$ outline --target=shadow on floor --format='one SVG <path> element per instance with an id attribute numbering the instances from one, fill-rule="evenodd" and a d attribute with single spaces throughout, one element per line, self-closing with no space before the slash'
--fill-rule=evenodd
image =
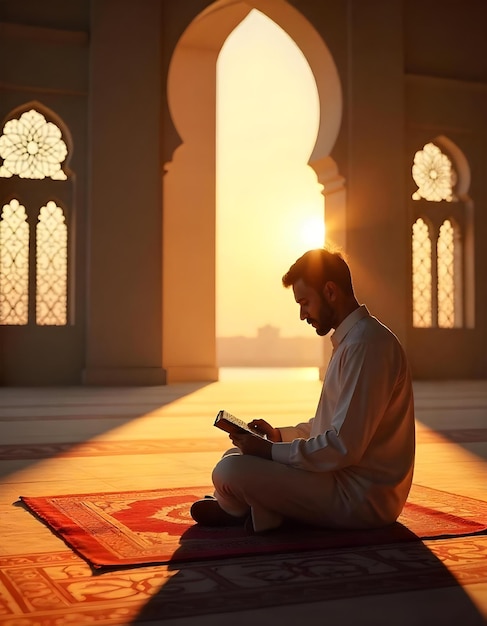
<path id="1" fill-rule="evenodd" d="M 91 439 L 127 424 L 150 412 L 169 406 L 174 403 L 213 383 L 201 382 L 175 384 L 170 386 L 143 388 L 91 388 L 83 387 L 54 390 L 47 388 L 30 388 L 23 390 L 19 400 L 19 390 L 15 388 L 3 389 L 0 405 L 0 428 L 13 429 L 18 434 L 17 439 L 22 439 L 22 431 L 26 433 L 25 439 L 31 443 L 18 442 L 10 444 L 0 444 L 0 478 L 25 469 L 35 461 L 53 458 L 61 455 L 66 456 L 76 447 L 88 450 Z M 36 425 L 47 421 L 56 423 L 55 441 L 47 443 L 32 443 Z M 83 440 L 73 441 L 73 423 L 79 420 L 83 421 Z M 133 455 L 135 443 L 131 447 L 129 442 L 127 453 Z M 89 456 L 97 455 L 91 449 Z"/>
<path id="2" fill-rule="evenodd" d="M 441 562 L 453 551 L 458 555 L 461 547 L 453 541 L 435 543 L 435 554 L 420 541 L 403 544 L 334 549 L 294 554 L 238 558 L 168 566 L 175 573 L 142 609 L 133 623 L 138 624 L 163 622 L 170 619 L 208 616 L 225 613 L 238 614 L 249 611 L 258 611 L 263 623 L 288 623 L 315 619 L 307 623 L 338 623 L 342 626 L 372 623 L 376 626 L 395 624 L 413 624 L 417 626 L 445 625 L 480 626 L 486 622 L 452 573 Z M 464 579 L 471 572 L 472 582 L 480 580 L 473 570 L 462 571 L 464 584 L 469 581 Z M 235 625 L 253 617 L 236 615 L 229 618 Z M 333 614 L 340 622 L 332 621 Z M 487 570 L 484 564 L 484 577 Z"/>

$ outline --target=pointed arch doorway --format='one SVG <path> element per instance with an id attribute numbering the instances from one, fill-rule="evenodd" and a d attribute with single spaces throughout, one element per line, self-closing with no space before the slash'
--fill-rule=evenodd
<path id="1" fill-rule="evenodd" d="M 340 82 L 331 54 L 321 38 L 305 18 L 284 0 L 254 0 L 250 2 L 236 2 L 232 0 L 218 0 L 196 17 L 179 40 L 170 64 L 168 80 L 168 101 L 171 115 L 181 141 L 166 169 L 164 180 L 163 249 L 163 365 L 169 382 L 218 379 L 216 348 L 216 306 L 215 301 L 216 279 L 216 218 L 215 214 L 216 194 L 216 65 L 219 53 L 229 34 L 254 8 L 260 11 L 286 31 L 303 53 L 314 75 L 319 98 L 320 121 L 314 148 L 309 161 L 323 187 L 327 210 L 327 226 L 328 240 L 345 248 L 343 221 L 345 202 L 343 181 L 330 155 L 340 127 L 342 106 Z"/>

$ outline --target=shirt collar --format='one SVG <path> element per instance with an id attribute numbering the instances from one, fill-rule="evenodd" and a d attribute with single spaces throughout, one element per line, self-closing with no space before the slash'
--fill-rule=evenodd
<path id="1" fill-rule="evenodd" d="M 370 313 L 365 305 L 361 305 L 347 316 L 340 324 L 335 331 L 331 336 L 331 340 L 334 350 L 341 342 L 354 325 L 359 321 L 364 318 L 370 316 Z"/>

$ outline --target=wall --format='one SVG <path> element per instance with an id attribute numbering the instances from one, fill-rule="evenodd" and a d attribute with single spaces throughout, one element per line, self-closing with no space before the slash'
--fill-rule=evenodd
<path id="1" fill-rule="evenodd" d="M 486 145 L 487 41 L 485 34 L 487 4 L 481 0 L 294 0 L 287 5 L 299 11 L 321 36 L 337 68 L 343 94 L 343 119 L 329 158 L 326 179 L 339 190 L 335 205 L 330 194 L 329 209 L 337 219 L 335 233 L 351 262 L 358 298 L 397 333 L 407 348 L 415 378 L 482 378 L 487 375 L 486 336 L 487 317 L 486 212 Z M 73 200 L 76 240 L 75 323 L 57 338 L 26 329 L 21 339 L 17 329 L 1 327 L 3 384 L 164 384 L 166 378 L 163 329 L 170 313 L 173 317 L 168 332 L 178 324 L 178 304 L 164 287 L 175 275 L 164 262 L 165 166 L 171 163 L 182 140 L 167 104 L 167 77 L 176 45 L 186 28 L 212 3 L 208 0 L 186 0 L 178 3 L 161 0 L 46 1 L 4 0 L 0 4 L 0 89 L 0 117 L 25 102 L 38 100 L 58 114 L 72 134 L 74 148 L 70 166 L 76 174 Z M 475 327 L 442 332 L 411 328 L 410 243 L 410 170 L 413 153 L 438 133 L 447 136 L 459 146 L 470 164 L 472 182 L 469 192 L 474 208 Z M 205 331 L 205 354 L 200 355 L 192 376 L 215 378 L 216 356 L 213 338 Z M 261 0 L 262 4 L 286 11 L 283 0 Z M 202 305 L 211 312 L 211 293 Z M 12 192 L 0 181 L 2 197 Z M 187 185 L 194 179 L 188 171 Z"/>
<path id="2" fill-rule="evenodd" d="M 409 328 L 407 344 L 415 378 L 484 378 L 487 374 L 487 295 L 485 288 L 487 281 L 486 249 L 483 243 L 487 234 L 487 187 L 485 183 L 487 146 L 487 39 L 485 35 L 487 4 L 479 0 L 469 0 L 465 2 L 450 0 L 441 4 L 441 28 L 428 27 L 438 19 L 438 3 L 431 0 L 425 1 L 409 0 L 405 4 L 404 30 L 405 36 L 405 132 L 406 136 L 405 171 L 409 170 L 415 152 L 439 135 L 444 135 L 458 147 L 468 161 L 471 179 L 468 195 L 471 200 L 473 215 L 473 251 L 472 270 L 474 274 L 473 305 L 473 324 L 469 327 L 450 329 L 431 329 Z M 409 183 L 407 190 L 409 199 L 413 189 Z M 413 206 L 409 200 L 408 209 L 410 216 Z"/>
<path id="3" fill-rule="evenodd" d="M 86 303 L 86 249 L 85 242 L 87 215 L 89 48 L 89 6 L 83 1 L 41 3 L 9 0 L 0 2 L 0 121 L 3 125 L 12 111 L 28 104 L 35 106 L 39 104 L 53 115 L 54 122 L 67 132 L 66 140 L 71 150 L 65 166 L 69 171 L 68 183 L 45 180 L 39 181 L 0 178 L 0 207 L 16 197 L 29 213 L 30 231 L 36 228 L 38 210 L 49 199 L 62 200 L 69 229 L 69 245 L 73 245 L 70 272 L 75 286 L 71 296 L 71 325 L 62 327 L 0 326 L 0 385 L 73 384 L 79 384 L 85 357 Z M 73 246 L 76 239 L 81 245 Z M 31 254 L 31 264 L 36 258 Z"/>

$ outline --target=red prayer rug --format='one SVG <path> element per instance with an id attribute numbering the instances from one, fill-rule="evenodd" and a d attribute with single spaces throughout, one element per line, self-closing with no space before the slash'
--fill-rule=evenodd
<path id="1" fill-rule="evenodd" d="M 398 522 L 386 528 L 369 530 L 329 530 L 306 527 L 282 529 L 261 535 L 250 535 L 242 527 L 206 528 L 195 524 L 189 514 L 191 504 L 210 491 L 208 487 L 182 488 L 37 497 L 20 497 L 23 503 L 94 568 L 124 567 L 265 554 L 274 554 L 333 548 L 390 544 L 423 539 L 434 539 L 483 533 L 487 531 L 487 503 L 413 484 L 409 498 Z"/>

